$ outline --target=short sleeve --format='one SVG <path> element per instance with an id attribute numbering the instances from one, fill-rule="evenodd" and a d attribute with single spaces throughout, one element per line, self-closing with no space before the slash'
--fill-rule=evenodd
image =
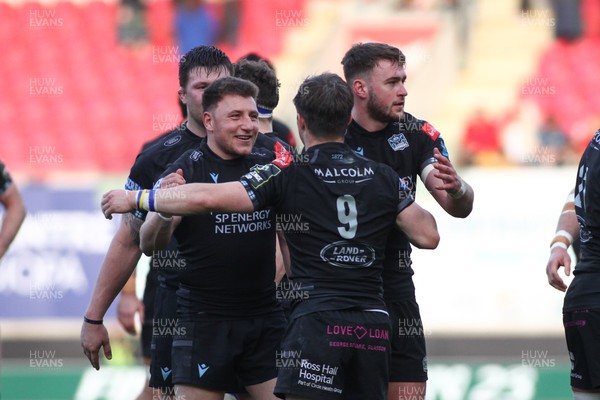
<path id="1" fill-rule="evenodd" d="M 397 213 L 401 212 L 410 205 L 414 202 L 414 198 L 411 193 L 410 189 L 408 187 L 400 177 L 397 177 L 398 183 L 398 202 Z"/>
<path id="2" fill-rule="evenodd" d="M 284 177 L 290 169 L 289 168 L 283 169 L 273 163 L 269 164 L 258 166 L 243 176 L 240 180 L 253 204 L 256 209 L 261 209 L 271 205 L 277 205 L 281 198 L 285 185 L 286 178 Z"/>
<path id="3" fill-rule="evenodd" d="M 421 173 L 427 166 L 436 162 L 433 153 L 436 147 L 444 157 L 449 158 L 449 155 L 443 139 L 439 131 L 437 131 L 428 121 L 421 121 L 420 127 L 421 135 L 419 135 L 420 143 L 420 154 L 418 154 L 419 166 L 419 173 Z"/>

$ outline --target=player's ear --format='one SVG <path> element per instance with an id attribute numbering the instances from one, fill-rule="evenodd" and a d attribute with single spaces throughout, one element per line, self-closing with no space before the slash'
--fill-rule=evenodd
<path id="1" fill-rule="evenodd" d="M 178 95 L 180 100 L 183 104 L 187 104 L 186 100 L 185 99 L 185 91 L 183 87 L 179 87 L 178 91 Z"/>
<path id="2" fill-rule="evenodd" d="M 207 111 L 205 111 L 203 115 L 203 123 L 206 130 L 214 131 L 213 126 L 213 119 L 211 113 Z"/>
<path id="3" fill-rule="evenodd" d="M 352 83 L 352 88 L 354 93 L 360 98 L 366 98 L 368 93 L 368 90 L 364 80 L 360 79 L 355 79 Z"/>

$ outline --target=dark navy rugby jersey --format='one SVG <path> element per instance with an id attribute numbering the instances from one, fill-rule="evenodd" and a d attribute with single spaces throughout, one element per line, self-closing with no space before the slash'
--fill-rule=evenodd
<path id="1" fill-rule="evenodd" d="M 170 135 L 173 131 L 173 130 L 171 131 L 163 132 L 163 133 L 156 137 L 144 143 L 140 152 L 145 150 L 150 147 L 159 142 L 163 142 L 166 137 Z M 179 130 L 181 131 L 186 129 L 187 125 L 187 121 L 184 121 L 176 128 L 174 130 Z"/>
<path id="2" fill-rule="evenodd" d="M 390 123 L 382 131 L 370 132 L 364 129 L 353 120 L 348 127 L 345 136 L 345 141 L 353 150 L 367 158 L 389 165 L 401 178 L 410 190 L 411 194 L 415 197 L 418 177 L 424 168 L 436 161 L 433 155 L 433 149 L 438 148 L 443 155 L 448 157 L 448 153 L 443 140 L 438 131 L 426 121 L 420 120 L 408 113 L 404 113 L 404 118 L 402 122 Z M 389 302 L 414 299 L 415 293 L 412 277 L 414 273 L 410 256 L 412 251 L 408 238 L 400 230 L 393 230 L 387 240 L 384 276 L 385 299 Z"/>
<path id="3" fill-rule="evenodd" d="M 249 213 L 225 213 L 215 212 L 203 215 L 184 216 L 174 232 L 178 245 L 178 256 L 186 263 L 179 276 L 180 286 L 178 293 L 178 310 L 185 316 L 200 313 L 215 317 L 228 317 L 241 318 L 267 314 L 279 308 L 275 295 L 275 215 L 273 209 L 267 208 Z M 217 183 L 236 181 L 253 168 L 271 162 L 274 158 L 274 152 L 256 146 L 250 155 L 231 160 L 224 160 L 214 153 L 204 141 L 197 150 L 188 151 L 167 169 L 163 176 L 182 168 L 186 182 Z"/>
<path id="4" fill-rule="evenodd" d="M 565 298 L 564 311 L 570 311 L 591 308 L 600 309 L 600 131 L 597 131 L 588 145 L 583 154 L 578 167 L 574 199 L 576 213 L 580 228 L 580 240 L 581 244 L 580 259 L 574 270 L 574 278 L 570 285 Z"/>
<path id="5" fill-rule="evenodd" d="M 148 146 L 137 156 L 126 183 L 125 188 L 127 190 L 151 189 L 169 165 L 179 158 L 187 150 L 196 148 L 205 139 L 196 135 L 192 132 L 184 125 L 176 129 L 167 134 L 162 136 L 152 144 Z M 141 219 L 145 219 L 146 211 L 132 211 L 134 216 Z"/>
<path id="6" fill-rule="evenodd" d="M 290 145 L 286 142 L 277 136 L 275 132 L 269 132 L 267 133 L 263 133 L 262 135 L 268 138 L 280 143 L 285 149 L 291 152 L 295 152 L 295 149 Z"/>
<path id="7" fill-rule="evenodd" d="M 134 162 L 125 186 L 125 190 L 151 189 L 171 163 L 175 161 L 186 151 L 197 147 L 205 139 L 196 135 L 188 129 L 186 123 L 177 128 L 147 143 Z M 154 252 L 150 261 L 150 268 L 158 274 L 158 278 L 162 283 L 172 286 L 176 285 L 178 280 L 177 276 L 183 264 L 177 259 L 177 244 L 173 238 L 166 249 Z M 137 218 L 145 220 L 147 211 L 133 211 L 132 214 Z"/>
<path id="8" fill-rule="evenodd" d="M 2 195 L 9 187 L 12 183 L 12 179 L 9 173 L 4 164 L 0 161 L 0 195 Z"/>
<path id="9" fill-rule="evenodd" d="M 312 147 L 302 155 L 308 162 L 295 162 L 284 168 L 276 162 L 256 169 L 240 179 L 257 210 L 273 204 L 277 213 L 278 224 L 285 233 L 291 257 L 291 280 L 295 292 L 302 293 L 301 300 L 294 306 L 293 317 L 316 311 L 356 308 L 361 309 L 384 308 L 381 277 L 386 237 L 394 226 L 397 214 L 414 201 L 403 183 L 390 167 L 359 156 L 343 143 L 326 143 Z"/>

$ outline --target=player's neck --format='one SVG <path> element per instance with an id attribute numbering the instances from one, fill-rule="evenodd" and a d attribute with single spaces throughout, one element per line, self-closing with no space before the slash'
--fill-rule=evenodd
<path id="1" fill-rule="evenodd" d="M 304 144 L 306 149 L 309 149 L 314 146 L 327 143 L 344 143 L 344 139 L 342 135 L 341 137 L 335 139 L 329 138 L 322 138 L 316 137 L 309 133 L 305 133 L 304 136 Z"/>
<path id="2" fill-rule="evenodd" d="M 187 128 L 194 134 L 199 137 L 206 137 L 207 135 L 205 127 L 203 125 L 199 124 L 193 119 L 188 119 L 187 124 Z"/>
<path id="3" fill-rule="evenodd" d="M 375 120 L 371 118 L 366 110 L 361 110 L 355 106 L 352 110 L 351 115 L 353 120 L 364 129 L 369 132 L 376 132 L 381 130 L 385 128 L 388 124 L 388 123 Z"/>
<path id="4" fill-rule="evenodd" d="M 259 132 L 264 134 L 265 133 L 269 133 L 273 132 L 273 130 L 272 119 L 259 118 L 258 120 L 259 124 Z"/>

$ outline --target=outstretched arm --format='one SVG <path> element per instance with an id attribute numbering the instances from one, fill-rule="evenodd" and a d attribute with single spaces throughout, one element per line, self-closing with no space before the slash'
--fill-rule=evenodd
<path id="1" fill-rule="evenodd" d="M 150 212 L 140 230 L 140 248 L 145 255 L 152 256 L 153 251 L 165 249 L 168 246 L 174 231 L 181 220 L 181 217 L 173 217 L 169 215 L 165 215 L 158 213 Z M 178 186 L 185 184 L 185 180 L 182 169 L 178 169 L 177 171 L 166 176 L 160 180 L 160 189 L 166 189 Z"/>
<path id="2" fill-rule="evenodd" d="M 438 162 L 430 164 L 434 170 L 422 177 L 426 187 L 435 199 L 446 212 L 453 217 L 464 218 L 468 216 L 472 210 L 474 198 L 474 192 L 471 186 L 459 176 L 449 159 L 444 157 L 436 147 L 434 150 L 434 156 Z"/>
<path id="3" fill-rule="evenodd" d="M 110 219 L 114 213 L 125 213 L 137 209 L 141 209 L 175 215 L 189 215 L 205 213 L 212 211 L 235 212 L 249 212 L 254 211 L 254 207 L 242 182 L 228 182 L 219 184 L 195 183 L 182 185 L 175 188 L 140 191 L 112 190 L 105 194 L 102 199 L 102 209 L 106 217 Z"/>
<path id="4" fill-rule="evenodd" d="M 440 239 L 436 222 L 432 214 L 418 205 L 415 201 L 399 213 L 396 218 L 396 224 L 406 235 L 411 243 L 418 248 L 425 249 L 436 249 Z"/>
<path id="5" fill-rule="evenodd" d="M 555 236 L 552 241 L 550 249 L 551 253 L 546 266 L 546 272 L 549 284 L 558 290 L 565 292 L 567 287 L 558 272 L 561 266 L 565 268 L 565 273 L 568 277 L 571 272 L 571 259 L 568 253 L 568 249 L 572 242 L 579 238 L 580 228 L 576 216 L 574 208 L 573 197 L 574 189 L 568 196 L 558 221 Z"/>

